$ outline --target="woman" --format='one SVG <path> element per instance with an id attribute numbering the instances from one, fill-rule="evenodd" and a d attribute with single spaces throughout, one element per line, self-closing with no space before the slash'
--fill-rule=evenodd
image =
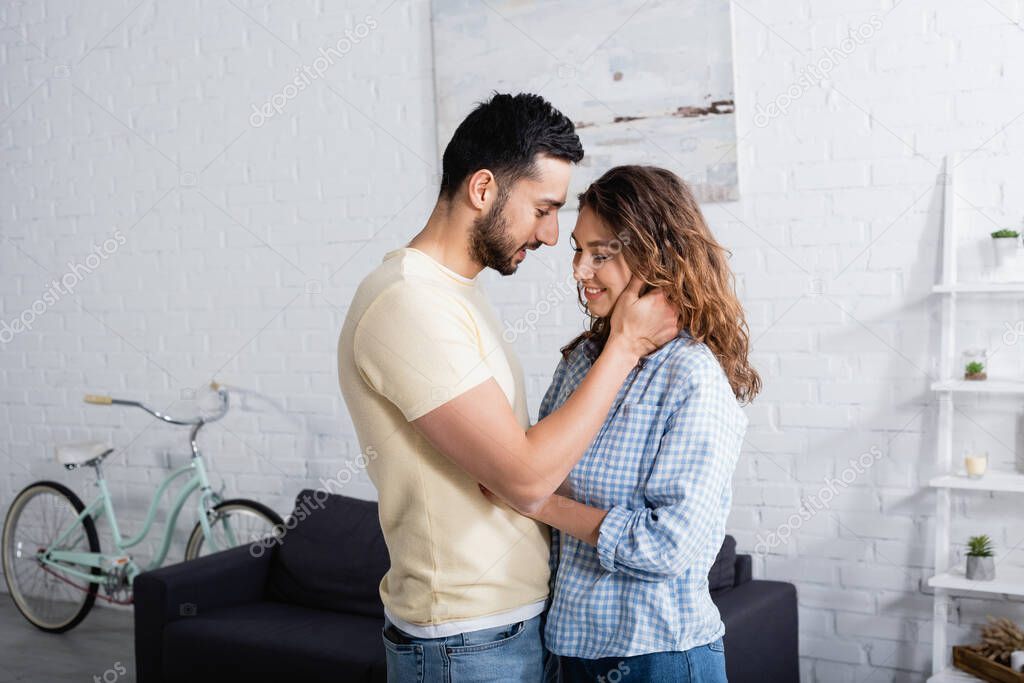
<path id="1" fill-rule="evenodd" d="M 609 170 L 580 196 L 580 213 L 573 234 L 574 274 L 591 323 L 588 331 L 566 346 L 540 410 L 540 418 L 559 407 L 580 383 L 608 336 L 610 316 L 618 297 L 634 277 L 664 292 L 681 314 L 680 336 L 640 361 L 625 382 L 598 436 L 557 493 L 529 516 L 552 526 L 552 602 L 546 618 L 545 639 L 547 648 L 560 659 L 562 681 L 695 681 L 716 683 L 726 681 L 722 621 L 708 591 L 707 575 L 723 540 L 731 497 L 730 482 L 747 423 L 737 401 L 750 401 L 760 389 L 760 378 L 748 361 L 749 338 L 742 308 L 736 296 L 725 250 L 714 240 L 688 187 L 671 172 L 654 167 L 622 166 Z"/>

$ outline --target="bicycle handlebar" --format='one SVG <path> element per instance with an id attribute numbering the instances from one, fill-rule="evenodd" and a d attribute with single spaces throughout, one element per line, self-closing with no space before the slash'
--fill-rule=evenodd
<path id="1" fill-rule="evenodd" d="M 213 390 L 217 392 L 221 404 L 218 413 L 208 418 L 200 417 L 183 420 L 171 417 L 152 409 L 140 402 L 131 400 L 119 399 L 104 395 L 86 394 L 83 399 L 87 403 L 101 405 L 124 405 L 137 407 L 157 418 L 169 423 L 180 425 L 196 425 L 215 421 L 220 419 L 227 413 L 229 400 L 227 389 L 216 382 L 211 382 L 209 386 Z"/>

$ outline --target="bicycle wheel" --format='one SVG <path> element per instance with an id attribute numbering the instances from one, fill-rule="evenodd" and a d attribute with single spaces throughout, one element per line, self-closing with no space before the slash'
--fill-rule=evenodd
<path id="1" fill-rule="evenodd" d="M 197 522 L 190 535 L 185 554 L 185 561 L 244 544 L 250 544 L 262 546 L 261 542 L 264 538 L 280 534 L 284 527 L 280 516 L 268 507 L 258 502 L 244 499 L 231 499 L 218 504 L 212 509 L 209 521 L 214 538 L 215 546 L 211 546 L 204 534 L 201 524 Z"/>
<path id="2" fill-rule="evenodd" d="M 28 621 L 41 630 L 56 633 L 67 631 L 82 621 L 94 604 L 99 584 L 74 577 L 63 576 L 59 568 L 41 563 L 38 555 L 53 543 L 85 507 L 72 491 L 59 483 L 40 481 L 26 487 L 15 498 L 5 518 L 2 541 L 2 561 L 6 584 L 17 608 Z M 85 517 L 58 549 L 82 552 L 100 552 L 100 544 L 92 517 Z M 90 574 L 101 575 L 99 567 L 91 567 Z M 86 567 L 74 565 L 81 571 Z"/>

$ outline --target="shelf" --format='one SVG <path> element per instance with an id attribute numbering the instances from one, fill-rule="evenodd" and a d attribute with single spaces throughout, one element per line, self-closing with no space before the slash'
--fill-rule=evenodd
<path id="1" fill-rule="evenodd" d="M 1024 394 L 1024 381 L 1016 380 L 947 380 L 932 383 L 931 387 L 932 391 L 945 392 L 978 393 L 1005 394 Z"/>
<path id="2" fill-rule="evenodd" d="M 970 283 L 942 284 L 935 285 L 932 289 L 933 293 L 952 294 L 950 293 L 971 294 L 997 294 L 1001 293 L 1008 294 L 1024 294 L 1024 282 L 972 282 Z"/>
<path id="3" fill-rule="evenodd" d="M 1024 568 L 1003 565 L 999 564 L 997 556 L 996 573 L 996 579 L 992 581 L 967 581 L 962 567 L 956 568 L 942 574 L 934 576 L 928 580 L 928 585 L 934 588 L 941 588 L 956 592 L 968 592 L 1020 596 L 1024 596 Z"/>
<path id="4" fill-rule="evenodd" d="M 937 674 L 932 676 L 927 679 L 927 683 L 956 683 L 981 681 L 981 679 L 955 668 L 950 667 Z"/>
<path id="5" fill-rule="evenodd" d="M 958 363 L 957 339 L 959 300 L 969 307 L 978 302 L 1000 299 L 999 303 L 1016 305 L 1024 299 L 1024 281 L 1009 281 L 1024 274 L 1010 269 L 991 271 L 991 280 L 981 281 L 985 273 L 970 275 L 966 281 L 960 281 L 958 265 L 959 238 L 956 217 L 958 213 L 957 169 L 961 156 L 953 152 L 945 158 L 943 174 L 939 176 L 942 187 L 941 236 L 941 273 L 931 289 L 931 294 L 940 295 L 937 355 L 932 358 L 943 368 L 940 381 L 931 382 L 930 389 L 938 393 L 935 459 L 940 475 L 931 478 L 927 485 L 936 490 L 934 534 L 936 547 L 939 551 L 936 572 L 944 568 L 950 546 L 954 521 L 963 510 L 958 497 L 948 491 L 967 491 L 1024 493 L 1024 474 L 1010 467 L 1002 471 L 989 471 L 980 479 L 969 479 L 960 469 L 965 462 L 954 457 L 954 433 L 957 428 L 956 407 L 967 398 L 955 394 L 972 394 L 1008 398 L 1017 404 L 1024 395 L 1024 377 L 994 375 L 991 380 L 973 381 L 962 378 L 965 366 Z M 970 595 L 995 599 L 1001 596 L 1024 597 L 1024 567 L 1010 565 L 1011 554 L 1008 550 L 1005 556 L 996 555 L 995 581 L 968 581 L 965 576 L 965 562 L 927 579 L 927 585 L 934 589 L 932 623 L 932 670 L 936 673 L 927 679 L 929 683 L 964 683 L 982 680 L 950 665 L 949 635 L 945 609 L 950 595 Z M 990 313 L 987 324 L 999 329 L 1005 325 L 1005 317 Z M 1019 519 L 1019 509 L 1010 509 L 1005 516 Z"/>
<path id="6" fill-rule="evenodd" d="M 936 488 L 942 488 L 987 491 L 1012 492 L 1019 492 L 1024 493 L 1024 474 L 1014 472 L 996 471 L 989 470 L 982 478 L 972 479 L 963 474 L 956 474 L 939 476 L 929 480 L 929 486 Z"/>

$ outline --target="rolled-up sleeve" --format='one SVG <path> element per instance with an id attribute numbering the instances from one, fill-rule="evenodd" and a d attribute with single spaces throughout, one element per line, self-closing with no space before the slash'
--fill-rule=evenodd
<path id="1" fill-rule="evenodd" d="M 730 387 L 718 368 L 697 368 L 683 384 L 683 402 L 667 421 L 644 493 L 648 506 L 642 509 L 614 506 L 608 511 L 599 531 L 597 551 L 601 566 L 608 572 L 621 572 L 642 580 L 657 581 L 677 577 L 692 563 L 722 519 L 721 508 L 729 500 L 728 492 L 746 425 L 746 418 L 739 409 Z"/>

